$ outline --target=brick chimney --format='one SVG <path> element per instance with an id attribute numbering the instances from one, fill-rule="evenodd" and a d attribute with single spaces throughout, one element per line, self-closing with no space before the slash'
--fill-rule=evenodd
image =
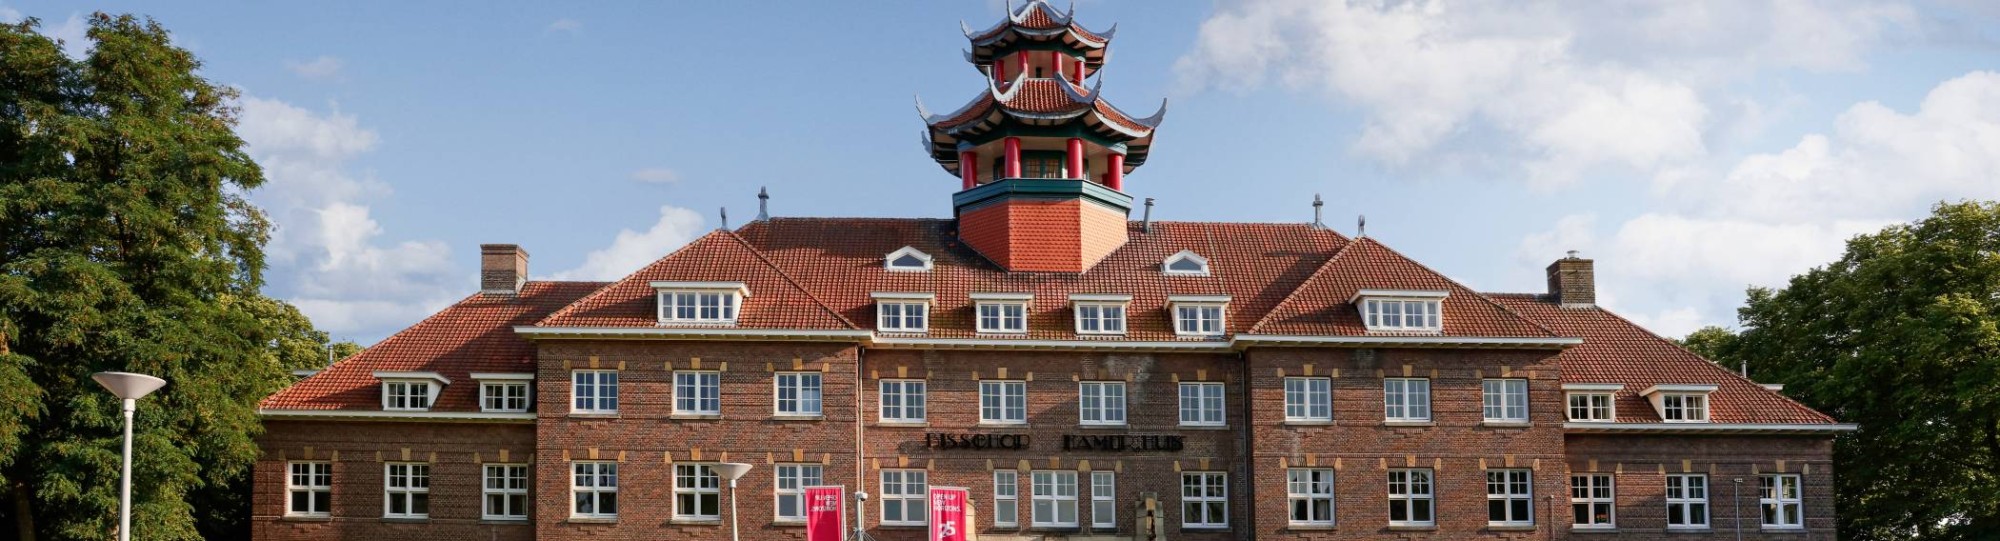
<path id="1" fill-rule="evenodd" d="M 1547 267 L 1548 295 L 1559 304 L 1566 307 L 1589 307 L 1595 305 L 1594 260 L 1579 258 L 1576 251 L 1572 250 L 1563 258 L 1556 261 Z"/>
<path id="2" fill-rule="evenodd" d="M 528 253 L 515 244 L 481 244 L 481 293 L 512 295 L 518 293 L 528 276 Z"/>

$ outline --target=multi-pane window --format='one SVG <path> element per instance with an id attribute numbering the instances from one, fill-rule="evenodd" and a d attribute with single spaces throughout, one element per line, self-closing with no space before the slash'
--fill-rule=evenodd
<path id="1" fill-rule="evenodd" d="M 980 414 L 980 423 L 1026 423 L 1025 381 L 988 380 L 979 382 Z"/>
<path id="2" fill-rule="evenodd" d="M 880 422 L 921 422 L 926 420 L 926 384 L 924 380 L 886 379 L 880 381 Z"/>
<path id="3" fill-rule="evenodd" d="M 1433 483 L 1431 469 L 1396 469 L 1388 471 L 1388 497 L 1390 526 L 1427 526 L 1435 524 Z"/>
<path id="4" fill-rule="evenodd" d="M 1184 303 L 1174 305 L 1174 314 L 1176 333 L 1182 335 L 1219 335 L 1223 333 L 1223 320 L 1224 306 L 1220 304 L 1194 304 Z"/>
<path id="5" fill-rule="evenodd" d="M 1760 489 L 1759 505 L 1761 510 L 1763 527 L 1771 529 L 1794 529 L 1803 527 L 1802 514 L 1802 500 L 1800 490 L 1800 476 L 1795 474 L 1760 475 Z"/>
<path id="6" fill-rule="evenodd" d="M 330 512 L 331 480 L 331 463 L 327 462 L 288 462 L 286 516 L 327 516 Z"/>
<path id="7" fill-rule="evenodd" d="M 720 478 L 712 464 L 688 464 L 676 463 L 674 467 L 674 478 L 673 491 L 674 499 L 673 518 L 679 520 L 690 520 L 703 521 L 720 519 Z"/>
<path id="8" fill-rule="evenodd" d="M 1333 490 L 1334 472 L 1330 469 L 1288 469 L 1287 474 L 1287 493 L 1290 510 L 1289 522 L 1294 525 L 1310 525 L 1329 526 L 1334 524 L 1333 503 Z"/>
<path id="9" fill-rule="evenodd" d="M 663 322 L 690 323 L 733 323 L 737 317 L 738 294 L 732 292 L 714 291 L 660 291 L 659 296 L 659 320 Z"/>
<path id="10" fill-rule="evenodd" d="M 1124 382 L 1080 382 L 1079 389 L 1080 423 L 1086 425 L 1126 425 L 1126 390 Z"/>
<path id="11" fill-rule="evenodd" d="M 528 410 L 529 402 L 529 384 L 525 381 L 505 381 L 501 382 L 481 382 L 481 403 L 482 411 L 493 412 L 524 412 Z"/>
<path id="12" fill-rule="evenodd" d="M 1284 379 L 1284 396 L 1285 420 L 1290 421 L 1332 421 L 1330 379 L 1321 377 L 1289 377 Z"/>
<path id="13" fill-rule="evenodd" d="M 1703 394 L 1663 394 L 1662 399 L 1662 405 L 1663 415 L 1666 422 L 1708 422 L 1707 396 Z"/>
<path id="14" fill-rule="evenodd" d="M 1182 500 L 1183 528 L 1227 528 L 1228 516 L 1228 493 L 1226 472 L 1182 472 Z"/>
<path id="15" fill-rule="evenodd" d="M 572 413 L 616 413 L 618 409 L 618 372 L 614 370 L 578 370 L 573 373 L 573 396 Z"/>
<path id="16" fill-rule="evenodd" d="M 1423 378 L 1386 378 L 1384 382 L 1385 406 L 1385 419 L 1389 421 L 1423 422 L 1431 420 L 1430 405 L 1430 380 Z"/>
<path id="17" fill-rule="evenodd" d="M 1076 331 L 1080 334 L 1123 334 L 1125 330 L 1125 305 L 1117 303 L 1080 303 L 1075 306 L 1077 325 Z"/>
<path id="18" fill-rule="evenodd" d="M 1011 470 L 994 470 L 994 516 L 993 521 L 996 526 L 1018 526 L 1018 472 Z"/>
<path id="19" fill-rule="evenodd" d="M 883 469 L 881 475 L 882 524 L 917 525 L 925 524 L 928 519 L 925 504 L 927 493 L 927 472 L 923 470 Z"/>
<path id="20" fill-rule="evenodd" d="M 482 518 L 489 520 L 526 520 L 529 499 L 528 466 L 521 464 L 487 464 L 482 466 L 483 476 L 482 492 L 483 498 Z"/>
<path id="21" fill-rule="evenodd" d="M 775 483 L 774 487 L 776 502 L 775 515 L 779 520 L 798 521 L 805 519 L 804 487 L 819 485 L 823 483 L 823 466 L 816 464 L 777 464 L 775 468 Z"/>
<path id="22" fill-rule="evenodd" d="M 1031 475 L 1031 525 L 1035 527 L 1073 527 L 1078 525 L 1077 508 L 1077 475 L 1075 471 L 1033 471 Z"/>
<path id="23" fill-rule="evenodd" d="M 385 500 L 384 518 L 427 518 L 429 509 L 429 465 L 425 463 L 388 463 L 386 467 Z"/>
<path id="24" fill-rule="evenodd" d="M 1491 422 L 1524 422 L 1528 420 L 1527 379 L 1487 379 L 1482 381 L 1483 393 L 1483 410 L 1484 420 Z"/>
<path id="25" fill-rule="evenodd" d="M 885 302 L 878 303 L 878 329 L 887 332 L 925 332 L 927 328 L 927 303 L 921 302 Z"/>
<path id="26" fill-rule="evenodd" d="M 1117 505 L 1115 472 L 1107 471 L 1095 471 L 1090 473 L 1091 485 L 1091 523 L 1094 528 L 1103 528 L 1116 529 L 1116 510 Z"/>
<path id="27" fill-rule="evenodd" d="M 1487 470 L 1486 477 L 1489 520 L 1490 525 L 1527 525 L 1533 523 L 1532 503 L 1531 471 L 1523 469 L 1507 469 L 1503 470 Z"/>
<path id="28" fill-rule="evenodd" d="M 977 305 L 977 332 L 1018 333 L 1026 332 L 1026 303 L 1018 302 L 982 302 Z"/>
<path id="29" fill-rule="evenodd" d="M 1179 385 L 1179 400 L 1180 424 L 1184 426 L 1221 426 L 1225 425 L 1224 414 L 1223 384 L 1218 382 L 1184 382 Z"/>
<path id="30" fill-rule="evenodd" d="M 1573 392 L 1568 395 L 1568 417 L 1570 421 L 1585 422 L 1613 422 L 1613 395 L 1609 393 L 1581 393 Z"/>
<path id="31" fill-rule="evenodd" d="M 431 396 L 431 383 L 420 381 L 391 381 L 383 383 L 384 410 L 413 411 L 427 410 L 430 406 Z"/>
<path id="32" fill-rule="evenodd" d="M 1442 301 L 1434 299 L 1422 300 L 1367 299 L 1363 305 L 1363 312 L 1367 327 L 1372 330 L 1411 331 L 1437 331 L 1441 329 L 1440 306 Z"/>
<path id="33" fill-rule="evenodd" d="M 1665 498 L 1667 509 L 1667 528 L 1672 529 L 1705 529 L 1709 527 L 1708 477 L 1703 474 L 1671 474 L 1666 477 Z"/>
<path id="34" fill-rule="evenodd" d="M 709 415 L 720 414 L 720 373 L 715 371 L 676 371 L 674 375 L 674 414 L 702 414 Z"/>
<path id="35" fill-rule="evenodd" d="M 774 375 L 776 413 L 780 415 L 814 416 L 822 414 L 822 374 L 813 372 L 781 372 Z"/>
<path id="36" fill-rule="evenodd" d="M 572 466 L 572 482 L 571 486 L 572 500 L 571 516 L 582 518 L 615 518 L 618 514 L 618 493 L 617 464 L 613 462 L 574 462 Z"/>
<path id="37" fill-rule="evenodd" d="M 1584 529 L 1614 527 L 1615 490 L 1613 484 L 1613 476 L 1609 474 L 1576 474 L 1570 476 L 1570 500 L 1573 511 L 1573 524 L 1575 528 Z"/>

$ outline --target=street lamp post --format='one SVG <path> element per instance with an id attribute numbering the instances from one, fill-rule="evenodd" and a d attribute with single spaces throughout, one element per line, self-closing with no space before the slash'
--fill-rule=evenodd
<path id="1" fill-rule="evenodd" d="M 130 541 L 132 438 L 133 422 L 136 400 L 144 397 L 165 385 L 165 380 L 148 375 L 124 372 L 100 372 L 92 376 L 94 380 L 122 400 L 122 411 L 124 422 L 121 480 L 121 498 L 119 536 L 120 541 Z"/>
<path id="2" fill-rule="evenodd" d="M 737 515 L 736 492 L 737 480 L 744 475 L 752 468 L 752 464 L 742 463 L 723 463 L 715 465 L 715 468 L 719 474 L 728 480 L 730 489 L 730 518 L 732 541 L 739 540 Z"/>
<path id="3" fill-rule="evenodd" d="M 1732 496 L 1734 512 L 1734 528 L 1737 541 L 1741 541 L 1742 537 L 1740 502 L 1740 489 L 1744 480 L 1739 477 L 1732 480 L 1733 485 Z"/>

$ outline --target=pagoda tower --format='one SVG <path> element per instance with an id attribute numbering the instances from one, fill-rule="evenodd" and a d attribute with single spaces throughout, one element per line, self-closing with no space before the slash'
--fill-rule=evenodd
<path id="1" fill-rule="evenodd" d="M 1148 118 L 1130 116 L 1101 98 L 1101 77 L 1094 77 L 1107 59 L 1108 45 L 1117 27 L 1098 33 L 1073 22 L 1074 8 L 1062 13 L 1042 0 L 1032 0 L 1017 10 L 1010 5 L 1006 19 L 985 31 L 964 30 L 971 45 L 964 57 L 984 75 L 987 88 L 965 106 L 949 114 L 933 115 L 918 101 L 917 106 L 927 126 L 924 144 L 935 161 L 959 178 L 962 189 L 953 196 L 960 240 L 1009 271 L 1083 272 L 1125 243 L 1132 198 L 1123 192 L 1124 176 L 1144 163 L 1156 128 L 1165 114 L 1165 102 Z"/>

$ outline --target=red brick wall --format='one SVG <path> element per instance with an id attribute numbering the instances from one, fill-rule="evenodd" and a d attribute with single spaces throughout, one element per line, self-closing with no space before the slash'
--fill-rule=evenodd
<path id="1" fill-rule="evenodd" d="M 1079 272 L 1108 255 L 1126 242 L 1126 217 L 1116 211 L 1077 200 L 1010 200 L 967 211 L 959 216 L 960 238 L 987 258 L 1008 269 L 1018 271 Z"/>
<path id="2" fill-rule="evenodd" d="M 263 455 L 254 466 L 252 538 L 269 541 L 300 539 L 376 539 L 421 538 L 434 541 L 532 540 L 534 531 L 529 523 L 481 522 L 481 463 L 528 462 L 533 449 L 534 427 L 522 424 L 293 421 L 265 421 L 266 433 L 259 441 Z M 430 519 L 416 522 L 384 520 L 385 461 L 430 462 Z M 332 463 L 331 517 L 322 519 L 285 518 L 287 460 L 320 460 Z"/>
<path id="3" fill-rule="evenodd" d="M 1741 493 L 1742 531 L 1744 539 L 1827 540 L 1836 539 L 1831 437 L 1744 436 L 1640 436 L 1574 435 L 1567 437 L 1568 463 L 1572 471 L 1613 473 L 1616 492 L 1615 518 L 1619 539 L 1736 539 L 1734 479 L 1742 478 Z M 1710 531 L 1705 535 L 1665 531 L 1665 475 L 1672 473 L 1708 473 L 1710 486 Z M 1789 473 L 1802 475 L 1804 531 L 1762 532 L 1758 504 L 1758 473 Z"/>

